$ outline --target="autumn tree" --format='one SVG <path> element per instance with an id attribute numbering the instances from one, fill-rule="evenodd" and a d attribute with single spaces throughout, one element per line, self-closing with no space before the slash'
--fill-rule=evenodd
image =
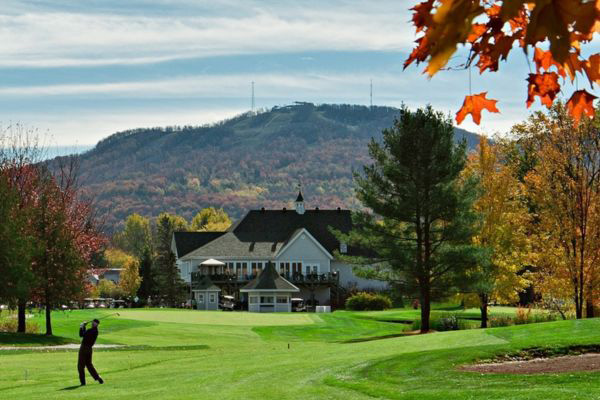
<path id="1" fill-rule="evenodd" d="M 557 103 L 547 115 L 536 113 L 525 123 L 514 127 L 513 131 L 526 148 L 536 153 L 535 163 L 524 179 L 528 193 L 535 205 L 534 223 L 531 227 L 537 235 L 535 242 L 537 246 L 537 264 L 541 270 L 537 275 L 546 279 L 543 288 L 569 287 L 577 318 L 582 318 L 587 302 L 587 316 L 593 316 L 593 305 L 600 280 L 600 128 L 599 119 L 584 118 L 576 125 L 563 104 Z M 546 281 L 549 277 L 563 284 L 556 284 Z"/>
<path id="2" fill-rule="evenodd" d="M 527 227 L 529 215 L 521 197 L 522 186 L 504 158 L 499 145 L 490 145 L 485 137 L 482 137 L 477 153 L 471 155 L 464 175 L 479 180 L 480 194 L 474 204 L 474 209 L 480 216 L 480 228 L 478 234 L 474 236 L 474 243 L 488 251 L 488 257 L 481 258 L 481 262 L 475 271 L 472 288 L 479 298 L 481 313 L 481 327 L 486 329 L 488 317 L 488 305 L 492 300 L 507 304 L 518 299 L 518 293 L 526 288 L 530 282 L 519 273 L 526 261 L 528 252 Z"/>
<path id="3" fill-rule="evenodd" d="M 26 210 L 19 210 L 19 198 L 15 189 L 9 184 L 6 176 L 0 174 L 0 277 L 0 302 L 7 304 L 12 307 L 17 306 L 19 299 L 27 298 L 30 292 L 33 280 L 33 275 L 31 269 L 31 260 L 37 250 L 38 244 L 30 234 L 27 225 L 29 221 L 29 216 Z"/>
<path id="4" fill-rule="evenodd" d="M 209 207 L 201 210 L 194 216 L 191 222 L 191 231 L 226 231 L 230 227 L 232 222 L 227 213 L 222 209 L 217 209 L 213 207 Z"/>
<path id="5" fill-rule="evenodd" d="M 527 80 L 527 108 L 539 97 L 540 102 L 550 108 L 561 91 L 567 78 L 572 83 L 580 77 L 579 84 L 589 83 L 590 87 L 600 82 L 600 52 L 587 56 L 595 33 L 600 32 L 600 2 L 591 0 L 426 0 L 413 7 L 413 21 L 418 38 L 414 49 L 405 62 L 405 69 L 412 63 L 428 63 L 425 72 L 430 78 L 442 69 L 467 69 L 475 66 L 481 74 L 500 70 L 500 61 L 506 61 L 511 51 L 520 48 L 530 63 L 535 66 L 535 72 L 530 71 Z M 471 114 L 475 123 L 479 124 L 482 109 L 497 113 L 496 100 L 486 99 L 486 91 L 478 94 L 466 96 L 462 107 L 456 115 L 456 121 L 460 124 L 467 114 Z M 583 114 L 591 118 L 594 114 L 593 101 L 597 98 L 585 89 L 578 89 L 572 93 L 567 103 L 568 112 L 577 123 Z M 463 60 L 455 65 L 447 66 L 460 46 L 465 48 Z"/>
<path id="6" fill-rule="evenodd" d="M 131 255 L 118 248 L 107 248 L 104 252 L 104 258 L 106 262 L 110 268 L 123 268 L 125 264 L 131 260 L 136 259 Z"/>
<path id="7" fill-rule="evenodd" d="M 383 143 L 373 140 L 369 145 L 369 152 L 374 164 L 365 166 L 362 173 L 355 173 L 357 197 L 368 211 L 353 214 L 354 229 L 346 235 L 337 232 L 338 239 L 361 252 L 363 256 L 341 257 L 360 268 L 387 270 L 390 276 L 401 277 L 407 290 L 418 293 L 421 305 L 421 332 L 429 331 L 430 308 L 432 299 L 441 297 L 466 284 L 481 255 L 479 248 L 472 243 L 477 219 L 472 207 L 477 194 L 475 181 L 471 179 L 460 180 L 460 176 L 466 162 L 466 143 L 455 144 L 452 122 L 429 107 L 412 112 L 403 106 L 393 127 L 383 131 Z"/>
<path id="8" fill-rule="evenodd" d="M 139 261 L 131 257 L 130 259 L 126 260 L 122 268 L 120 275 L 120 280 L 119 285 L 123 291 L 126 296 L 135 296 L 141 284 L 142 279 L 139 273 Z"/>
<path id="9" fill-rule="evenodd" d="M 20 124 L 16 124 L 5 127 L 0 127 L 0 173 L 8 186 L 8 190 L 16 195 L 14 207 L 10 213 L 14 215 L 13 223 L 24 222 L 27 233 L 22 233 L 30 238 L 34 236 L 31 232 L 33 209 L 37 200 L 37 193 L 40 180 L 37 165 L 44 159 L 46 150 L 39 135 L 32 129 Z M 30 268 L 20 271 L 12 270 L 24 265 L 17 263 L 11 267 L 13 281 L 10 285 L 13 289 L 18 287 L 17 312 L 18 321 L 17 332 L 24 333 L 26 329 L 26 304 L 30 297 L 32 288 L 34 284 L 34 276 Z M 22 260 L 31 259 L 32 255 L 24 246 L 20 249 L 26 252 L 19 254 Z M 19 249 L 19 245 L 11 246 L 11 252 L 14 257 Z M 39 242 L 34 238 L 37 247 Z M 23 240 L 18 244 L 26 244 Z"/>
<path id="10" fill-rule="evenodd" d="M 103 298 L 119 299 L 126 295 L 122 287 L 111 280 L 106 279 L 102 279 L 98 282 L 97 289 L 98 295 Z"/>
<path id="11" fill-rule="evenodd" d="M 150 220 L 136 213 L 135 213 L 127 217 L 123 230 L 115 235 L 113 239 L 114 243 L 123 250 L 131 254 L 138 259 L 142 257 L 143 252 L 146 247 L 152 248 L 152 237 Z"/>
<path id="12" fill-rule="evenodd" d="M 80 296 L 85 291 L 85 282 L 87 278 L 92 258 L 105 243 L 104 237 L 99 233 L 97 223 L 91 202 L 83 198 L 77 184 L 75 158 L 70 160 L 54 175 L 44 170 L 40 171 L 42 182 L 38 190 L 38 199 L 34 208 L 33 225 L 33 233 L 43 249 L 33 258 L 32 267 L 37 282 L 33 292 L 34 298 L 45 306 L 46 314 L 46 335 L 52 335 L 51 312 L 53 308 Z"/>

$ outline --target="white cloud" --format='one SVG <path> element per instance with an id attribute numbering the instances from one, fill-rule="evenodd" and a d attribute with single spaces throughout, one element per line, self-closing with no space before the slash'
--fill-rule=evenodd
<path id="1" fill-rule="evenodd" d="M 215 109 L 206 110 L 194 110 L 190 109 L 174 110 L 166 110 L 148 109 L 143 112 L 128 110 L 124 111 L 112 110 L 108 113 L 103 113 L 100 119 L 98 113 L 89 112 L 85 113 L 79 113 L 71 118 L 67 118 L 63 115 L 56 116 L 49 114 L 24 114 L 16 116 L 21 120 L 27 121 L 28 126 L 40 128 L 41 135 L 46 136 L 45 143 L 50 146 L 63 145 L 92 145 L 115 132 L 144 127 L 154 127 L 194 125 L 202 125 L 217 122 L 235 116 L 246 110 L 231 108 Z M 1 121 L 8 124 L 8 121 Z"/>
<path id="2" fill-rule="evenodd" d="M 146 63 L 180 58 L 216 56 L 220 55 L 343 50 L 408 50 L 413 39 L 412 29 L 405 23 L 409 16 L 406 6 L 386 1 L 385 6 L 353 2 L 337 2 L 312 8 L 286 3 L 265 6 L 260 3 L 242 3 L 241 10 L 234 15 L 218 13 L 219 3 L 213 15 L 191 14 L 163 15 L 127 15 L 96 13 L 53 12 L 46 10 L 30 10 L 13 13 L 0 14 L 0 42 L 4 44 L 0 57 L 0 66 L 26 66 L 33 67 Z"/>

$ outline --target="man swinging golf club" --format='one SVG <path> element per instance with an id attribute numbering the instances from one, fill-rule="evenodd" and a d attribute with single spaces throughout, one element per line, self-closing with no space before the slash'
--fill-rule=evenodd
<path id="1" fill-rule="evenodd" d="M 86 385 L 85 372 L 86 367 L 93 378 L 101 384 L 105 383 L 103 380 L 98 374 L 92 363 L 92 349 L 98 336 L 98 326 L 100 321 L 97 319 L 92 320 L 92 329 L 86 329 L 86 325 L 90 322 L 83 322 L 80 326 L 79 336 L 83 338 L 80 346 L 78 358 L 78 369 L 81 386 Z"/>

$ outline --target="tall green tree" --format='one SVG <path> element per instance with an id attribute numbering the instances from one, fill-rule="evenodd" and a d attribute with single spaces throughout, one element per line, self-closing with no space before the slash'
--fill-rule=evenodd
<path id="1" fill-rule="evenodd" d="M 477 196 L 477 181 L 459 178 L 466 163 L 466 143 L 455 144 L 451 120 L 429 107 L 412 112 L 403 106 L 393 127 L 383 131 L 383 142 L 371 141 L 368 150 L 374 164 L 365 166 L 362 173 L 355 173 L 357 197 L 368 211 L 353 214 L 354 229 L 347 235 L 338 234 L 339 239 L 353 248 L 358 248 L 365 255 L 344 257 L 360 269 L 375 269 L 391 279 L 401 279 L 406 290 L 418 294 L 421 306 L 421 332 L 429 331 L 430 308 L 432 299 L 443 296 L 468 282 L 470 274 L 483 254 L 471 241 L 476 232 L 477 218 L 472 206 Z"/>
<path id="2" fill-rule="evenodd" d="M 116 245 L 125 251 L 133 255 L 138 259 L 142 257 L 145 248 L 148 247 L 152 248 L 152 240 L 150 220 L 136 213 L 135 213 L 127 217 L 123 231 L 116 234 L 113 239 Z"/>
<path id="3" fill-rule="evenodd" d="M 156 257 L 154 263 L 154 272 L 156 287 L 159 296 L 170 306 L 174 306 L 184 300 L 186 292 L 183 280 L 181 279 L 180 272 L 176 264 L 176 257 L 171 248 L 173 233 L 177 228 L 177 219 L 167 213 L 163 213 L 157 218 L 155 232 Z"/>
<path id="4" fill-rule="evenodd" d="M 153 271 L 153 258 L 152 253 L 149 247 L 145 247 L 142 257 L 139 261 L 140 266 L 139 271 L 142 280 L 139 288 L 137 293 L 138 297 L 144 301 L 155 294 L 155 281 Z"/>

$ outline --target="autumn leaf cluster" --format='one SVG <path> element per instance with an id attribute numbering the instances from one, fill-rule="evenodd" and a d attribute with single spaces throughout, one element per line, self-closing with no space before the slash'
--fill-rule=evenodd
<path id="1" fill-rule="evenodd" d="M 519 47 L 535 66 L 535 72 L 530 72 L 527 78 L 527 107 L 531 106 L 537 97 L 544 106 L 551 107 L 566 80 L 575 81 L 579 75 L 593 88 L 600 80 L 600 54 L 596 53 L 586 58 L 581 48 L 591 42 L 595 33 L 600 32 L 600 0 L 426 0 L 413 7 L 412 22 L 419 37 L 413 50 L 405 62 L 405 68 L 414 62 L 418 63 L 427 62 L 425 73 L 431 76 L 446 67 L 460 45 L 469 50 L 462 68 L 477 67 L 480 73 L 499 71 L 501 61 L 506 61 L 510 52 Z M 456 115 L 456 122 L 461 123 L 467 115 L 471 114 L 475 123 L 479 124 L 482 110 L 497 112 L 496 100 L 486 99 L 486 92 L 466 96 L 463 105 Z M 594 101 L 597 97 L 585 89 L 580 89 L 573 92 L 567 102 L 568 111 L 577 123 L 583 114 L 591 118 L 594 114 Z"/>

